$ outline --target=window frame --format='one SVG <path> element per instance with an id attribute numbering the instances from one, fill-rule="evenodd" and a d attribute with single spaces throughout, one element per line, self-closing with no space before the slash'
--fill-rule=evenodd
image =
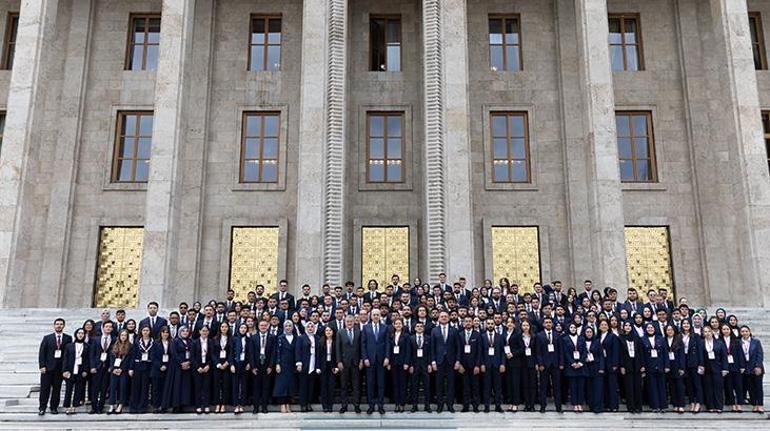
<path id="1" fill-rule="evenodd" d="M 505 110 L 506 111 L 492 110 L 488 112 L 489 122 L 490 150 L 490 174 L 491 183 L 495 185 L 520 184 L 532 184 L 532 159 L 530 145 L 529 112 L 525 111 Z M 516 158 L 512 158 L 511 150 L 510 117 L 523 117 L 524 132 L 525 160 L 524 158 L 527 175 L 526 181 L 517 181 L 513 180 L 513 162 L 523 160 Z M 494 133 L 494 118 L 500 116 L 504 116 L 506 121 L 506 141 L 507 159 L 496 159 L 494 153 L 494 140 L 496 137 Z M 494 167 L 496 160 L 505 160 L 508 165 L 508 169 L 509 181 L 498 181 L 495 176 Z"/>
<path id="2" fill-rule="evenodd" d="M 757 41 L 751 40 L 752 50 L 752 55 L 754 46 L 756 46 L 759 51 L 760 59 L 760 67 L 756 68 L 757 65 L 755 63 L 755 70 L 767 70 L 768 68 L 767 52 L 764 38 L 763 25 L 761 15 L 761 13 L 757 11 L 750 11 L 748 14 L 750 29 L 749 35 L 751 36 L 751 26 L 755 25 L 755 33 L 757 37 Z"/>
<path id="3" fill-rule="evenodd" d="M 280 184 L 281 166 L 281 144 L 282 136 L 281 132 L 282 124 L 282 112 L 273 110 L 259 111 L 250 110 L 242 112 L 241 125 L 241 131 L 238 180 L 239 184 L 252 184 L 275 185 Z M 278 121 L 277 134 L 274 138 L 277 140 L 276 159 L 266 159 L 263 157 L 264 149 L 264 119 L 269 116 L 276 116 Z M 248 127 L 248 121 L 249 117 L 259 117 L 261 122 L 260 127 L 260 134 L 257 138 L 259 143 L 259 158 L 255 159 L 245 159 L 246 140 L 253 137 L 248 137 L 246 132 Z M 245 161 L 258 160 L 258 181 L 244 181 L 244 173 Z M 263 181 L 263 165 L 265 160 L 275 160 L 276 177 L 274 181 Z"/>
<path id="4" fill-rule="evenodd" d="M 3 46 L 2 60 L 0 64 L 2 70 L 11 70 L 13 65 L 13 61 L 15 57 L 16 42 L 18 37 L 19 18 L 20 14 L 19 12 L 12 11 L 7 13 L 6 24 Z M 14 21 L 15 23 L 15 29 L 16 35 L 11 41 L 11 36 L 14 31 Z M 13 55 L 11 55 L 11 50 L 13 50 Z"/>
<path id="5" fill-rule="evenodd" d="M 158 46 L 158 64 L 160 61 L 160 35 L 157 43 L 148 43 L 149 25 L 149 19 L 156 19 L 161 20 L 161 32 L 162 30 L 162 16 L 160 12 L 146 12 L 144 13 L 131 13 L 129 17 L 128 34 L 127 38 L 126 53 L 124 64 L 124 71 L 143 72 L 155 72 L 157 70 L 151 70 L 147 68 L 147 54 L 149 46 Z M 134 41 L 135 34 L 134 27 L 135 21 L 142 18 L 145 22 L 144 42 L 140 44 Z M 142 45 L 142 65 L 140 69 L 132 70 L 133 53 L 133 49 L 135 45 Z"/>
<path id="6" fill-rule="evenodd" d="M 403 58 L 404 43 L 403 38 L 403 20 L 401 14 L 370 14 L 369 19 L 369 72 L 379 72 L 384 73 L 388 72 L 393 73 L 398 73 L 403 72 L 404 67 Z M 387 51 L 387 27 L 389 21 L 399 21 L 399 27 L 398 37 L 399 43 L 399 70 L 389 70 L 388 66 Z M 383 49 L 385 61 L 385 70 L 380 69 L 378 65 L 373 64 L 374 42 L 371 26 L 373 20 L 385 20 L 385 34 L 382 47 Z"/>
<path id="7" fill-rule="evenodd" d="M 148 137 L 139 135 L 140 124 L 142 116 L 153 116 L 153 130 L 154 128 L 154 110 L 122 110 L 117 112 L 115 134 L 115 139 L 113 149 L 112 167 L 111 182 L 118 184 L 146 184 L 149 180 L 149 167 L 148 170 L 148 177 L 147 181 L 136 181 L 136 170 L 137 162 L 147 160 L 148 164 L 152 162 L 152 144 L 153 138 L 152 134 L 149 136 L 151 144 L 150 151 L 150 158 L 146 159 L 142 158 L 138 158 L 138 139 Z M 125 116 L 136 115 L 137 119 L 135 127 L 135 134 L 133 137 L 133 143 L 134 149 L 132 159 L 121 157 L 120 152 L 122 140 L 126 135 L 123 126 Z M 131 176 L 131 180 L 127 181 L 120 180 L 120 171 L 119 169 L 121 160 L 132 160 Z"/>
<path id="8" fill-rule="evenodd" d="M 254 72 L 277 72 L 281 71 L 282 61 L 283 26 L 282 14 L 250 14 L 249 23 L 249 29 L 247 45 L 247 71 Z M 281 29 L 281 33 L 280 42 L 277 44 L 270 44 L 268 41 L 269 27 L 269 21 L 276 19 L 280 21 Z M 254 33 L 254 20 L 261 20 L 265 22 L 264 43 L 260 44 L 252 44 L 252 36 Z M 264 48 L 262 63 L 263 67 L 261 70 L 253 69 L 252 66 L 252 48 L 255 46 L 263 46 Z M 268 46 L 278 46 L 279 50 L 278 64 L 278 68 L 274 70 L 267 69 L 268 62 Z"/>
<path id="9" fill-rule="evenodd" d="M 493 70 L 497 72 L 515 72 L 524 70 L 523 59 L 523 42 L 522 35 L 521 14 L 489 14 L 487 22 L 487 42 L 488 48 L 487 52 L 490 70 L 493 67 L 491 50 L 492 46 L 502 46 L 503 60 L 504 69 L 500 70 Z M 506 33 L 505 30 L 505 23 L 510 20 L 517 22 L 518 34 L 518 44 L 513 44 L 509 46 L 518 46 L 518 69 L 507 69 L 507 52 L 506 48 L 508 45 L 505 40 Z M 495 44 L 493 45 L 489 40 L 490 33 L 489 30 L 489 22 L 495 19 L 498 20 L 502 20 L 502 31 L 503 39 L 501 45 Z"/>
<path id="10" fill-rule="evenodd" d="M 645 159 L 636 158 L 636 147 L 634 142 L 635 136 L 633 131 L 634 127 L 632 123 L 629 126 L 629 136 L 623 138 L 630 138 L 631 146 L 631 158 L 622 158 L 619 151 L 619 140 L 621 137 L 616 133 L 616 147 L 618 150 L 618 170 L 620 182 L 624 184 L 650 184 L 659 183 L 659 176 L 657 164 L 653 119 L 653 113 L 649 110 L 635 110 L 615 110 L 615 119 L 616 123 L 618 116 L 630 117 L 642 115 L 646 116 L 647 120 L 647 149 L 649 157 Z M 632 180 L 624 180 L 620 174 L 620 163 L 624 160 L 631 160 L 634 177 Z M 637 162 L 643 160 L 649 160 L 651 176 L 650 179 L 640 179 L 637 170 Z"/>
<path id="11" fill-rule="evenodd" d="M 636 72 L 646 70 L 644 55 L 643 40 L 642 34 L 641 13 L 610 13 L 608 16 L 608 24 L 610 19 L 620 19 L 620 27 L 621 41 L 620 45 L 623 49 L 623 70 L 613 70 L 613 72 Z M 636 21 L 636 32 L 637 44 L 630 44 L 626 43 L 625 32 L 625 20 L 631 19 Z M 636 45 L 637 49 L 637 55 L 638 69 L 629 71 L 628 66 L 627 54 L 626 47 L 630 45 Z M 608 45 L 611 49 L 612 46 L 618 46 L 618 44 L 613 44 L 608 39 Z"/>
<path id="12" fill-rule="evenodd" d="M 366 166 L 365 179 L 367 184 L 401 184 L 405 183 L 406 156 L 405 151 L 405 129 L 406 113 L 403 111 L 366 111 L 366 126 L 365 130 L 366 138 L 365 142 L 366 148 Z M 370 130 L 370 123 L 371 117 L 380 116 L 384 117 L 383 128 L 383 143 L 384 159 L 371 159 Z M 400 149 L 401 158 L 388 158 L 387 144 L 388 136 L 387 130 L 389 117 L 399 117 L 401 122 L 400 139 L 401 144 Z M 384 164 L 384 176 L 382 181 L 374 181 L 370 179 L 370 165 L 372 160 L 382 160 Z M 401 172 L 400 181 L 388 181 L 387 166 L 389 160 L 400 160 Z"/>

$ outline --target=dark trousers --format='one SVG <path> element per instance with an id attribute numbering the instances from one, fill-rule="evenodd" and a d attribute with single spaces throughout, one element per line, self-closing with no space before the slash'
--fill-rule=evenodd
<path id="1" fill-rule="evenodd" d="M 331 364 L 327 364 L 320 376 L 320 399 L 323 409 L 332 409 L 334 402 L 335 380 L 336 377 L 331 370 L 335 367 Z"/>
<path id="2" fill-rule="evenodd" d="M 372 362 L 372 365 L 366 369 L 366 377 L 367 397 L 369 406 L 373 408 L 378 406 L 381 407 L 384 405 L 385 373 L 385 368 Z"/>
<path id="3" fill-rule="evenodd" d="M 128 397 L 128 390 L 129 378 L 126 370 L 123 370 L 120 375 L 110 374 L 109 400 L 111 405 L 121 405 L 126 404 Z"/>
<path id="4" fill-rule="evenodd" d="M 416 407 L 419 403 L 419 393 L 421 387 L 424 393 L 424 403 L 425 407 L 429 407 L 431 398 L 430 397 L 430 378 L 426 368 L 419 369 L 415 367 L 414 372 L 409 378 L 411 383 L 410 394 L 411 404 Z"/>
<path id="5" fill-rule="evenodd" d="M 463 397 L 462 400 L 463 407 L 470 405 L 477 407 L 479 403 L 479 381 L 480 375 L 474 375 L 473 368 L 466 368 L 464 373 L 461 374 L 462 388 Z"/>
<path id="6" fill-rule="evenodd" d="M 351 401 L 354 406 L 358 406 L 360 403 L 360 371 L 354 363 L 349 366 L 344 366 L 340 373 L 341 375 L 341 398 L 342 406 L 346 407 Z"/>
<path id="7" fill-rule="evenodd" d="M 50 401 L 50 409 L 58 409 L 60 403 L 61 389 L 63 378 L 61 370 L 47 370 L 45 373 L 41 374 L 40 381 L 39 406 L 39 410 L 45 410 Z"/>
<path id="8" fill-rule="evenodd" d="M 697 371 L 697 367 L 687 369 L 685 377 L 685 382 L 686 392 L 690 403 L 695 403 L 704 404 L 704 396 L 702 384 L 702 376 Z"/>
<path id="9" fill-rule="evenodd" d="M 91 375 L 91 396 L 92 410 L 100 413 L 103 409 L 106 402 L 111 376 L 108 370 L 105 368 Z"/>
<path id="10" fill-rule="evenodd" d="M 502 403 L 502 384 L 503 376 L 499 371 L 499 367 L 493 366 L 485 368 L 486 370 L 482 376 L 482 401 L 488 409 L 493 399 L 495 406 L 500 406 Z"/>
<path id="11" fill-rule="evenodd" d="M 395 365 L 391 367 L 392 369 L 392 386 L 393 390 L 392 395 L 393 403 L 397 406 L 403 406 L 406 402 L 406 397 L 407 377 L 408 371 L 404 370 L 402 365 Z"/>
<path id="12" fill-rule="evenodd" d="M 196 408 L 205 408 L 211 405 L 210 399 L 211 397 L 212 373 L 210 369 L 208 373 L 200 373 L 196 370 L 193 370 L 194 404 Z"/>
<path id="13" fill-rule="evenodd" d="M 552 393 L 554 400 L 555 406 L 559 411 L 561 408 L 561 372 L 557 366 L 551 366 L 545 368 L 540 374 L 540 402 L 541 408 L 546 408 L 547 404 L 547 395 L 549 386 L 552 386 Z"/>
<path id="14" fill-rule="evenodd" d="M 509 362 L 508 366 L 507 366 L 504 378 L 505 382 L 505 391 L 507 404 L 517 405 L 521 403 L 521 373 L 522 368 L 518 367 L 512 367 Z"/>
<path id="15" fill-rule="evenodd" d="M 574 406 L 581 405 L 585 402 L 584 398 L 585 392 L 585 376 L 568 376 L 569 386 L 569 391 L 570 403 Z"/>
<path id="16" fill-rule="evenodd" d="M 676 408 L 680 408 L 684 407 L 685 401 L 685 390 L 684 377 L 678 375 L 678 370 L 671 369 L 667 378 L 669 392 L 672 406 Z"/>
<path id="17" fill-rule="evenodd" d="M 722 375 L 719 373 L 712 373 L 707 371 L 703 377 L 704 396 L 706 408 L 710 410 L 713 409 L 722 410 L 724 406 L 724 384 Z"/>
<path id="18" fill-rule="evenodd" d="M 160 376 L 152 377 L 151 380 L 151 403 L 152 407 L 157 409 L 161 408 L 164 389 L 166 377 L 166 373 L 164 371 Z"/>
<path id="19" fill-rule="evenodd" d="M 437 370 L 435 374 L 436 390 L 436 401 L 438 406 L 441 407 L 444 405 L 451 406 L 454 402 L 454 377 L 455 373 L 453 368 L 454 364 L 449 363 L 445 361 L 443 364 L 437 366 Z"/>
<path id="20" fill-rule="evenodd" d="M 646 382 L 648 390 L 648 404 L 651 409 L 655 410 L 664 409 L 667 404 L 665 381 L 665 374 L 660 371 L 650 371 L 647 375 L 647 380 Z"/>
<path id="21" fill-rule="evenodd" d="M 231 382 L 232 374 L 228 366 L 226 369 L 222 370 L 218 369 L 214 369 L 213 382 L 213 404 L 218 405 L 226 405 L 230 404 L 231 390 Z"/>
<path id="22" fill-rule="evenodd" d="M 130 410 L 135 411 L 144 412 L 147 408 L 149 404 L 149 396 L 150 382 L 149 371 L 134 371 L 133 380 L 131 387 L 131 393 Z"/>
<path id="23" fill-rule="evenodd" d="M 522 367 L 520 370 L 521 392 L 525 408 L 530 410 L 534 409 L 537 387 L 537 372 L 535 368 Z"/>
<path id="24" fill-rule="evenodd" d="M 595 375 L 586 377 L 585 384 L 586 397 L 590 410 L 595 413 L 600 413 L 604 411 L 604 374 L 597 374 Z"/>
<path id="25" fill-rule="evenodd" d="M 725 403 L 728 405 L 740 405 L 745 404 L 743 384 L 743 380 L 741 374 L 737 371 L 731 371 L 724 378 Z"/>
<path id="26" fill-rule="evenodd" d="M 299 392 L 299 402 L 300 406 L 305 407 L 309 406 L 311 403 L 311 398 L 314 392 L 317 378 L 316 372 L 309 374 L 305 371 L 297 374 L 298 378 Z"/>
<path id="27" fill-rule="evenodd" d="M 619 399 L 618 376 L 617 372 L 609 371 L 605 371 L 603 386 L 604 388 L 604 406 L 610 410 L 619 410 Z"/>
<path id="28" fill-rule="evenodd" d="M 749 403 L 753 406 L 763 406 L 764 391 L 763 390 L 763 375 L 757 376 L 754 374 L 753 370 L 748 370 L 743 376 L 743 387 L 748 390 L 749 398 Z"/>
<path id="29" fill-rule="evenodd" d="M 641 372 L 627 369 L 625 374 L 623 376 L 623 383 L 625 394 L 626 404 L 628 411 L 642 411 L 642 381 Z"/>
<path id="30" fill-rule="evenodd" d="M 247 384 L 249 375 L 249 371 L 242 369 L 240 370 L 236 369 L 236 373 L 232 375 L 232 404 L 239 407 L 247 404 L 249 396 Z"/>
<path id="31" fill-rule="evenodd" d="M 78 407 L 84 404 L 86 379 L 80 374 L 73 374 L 66 381 L 65 397 L 63 406 L 66 408 L 73 407 Z"/>
<path id="32" fill-rule="evenodd" d="M 258 407 L 265 409 L 269 405 L 271 394 L 271 382 L 273 378 L 272 374 L 268 375 L 265 368 L 260 368 L 255 376 L 254 374 L 251 379 L 252 385 L 253 403 L 255 408 Z"/>

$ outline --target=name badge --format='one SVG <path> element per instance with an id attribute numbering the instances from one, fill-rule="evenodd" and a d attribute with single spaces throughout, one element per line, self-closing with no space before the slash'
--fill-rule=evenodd
<path id="1" fill-rule="evenodd" d="M 394 355 L 398 355 L 400 352 L 400 346 L 397 345 L 393 347 L 393 353 Z"/>
<path id="2" fill-rule="evenodd" d="M 709 351 L 708 354 L 708 359 L 713 360 L 715 359 L 715 355 L 714 351 Z"/>
<path id="3" fill-rule="evenodd" d="M 191 352 L 187 351 L 185 353 L 185 359 L 188 360 L 190 359 L 190 353 Z"/>
<path id="4" fill-rule="evenodd" d="M 651 349 L 651 358 L 656 358 L 658 357 L 657 350 L 655 349 Z"/>
<path id="5" fill-rule="evenodd" d="M 669 352 L 668 355 L 670 361 L 676 360 L 675 359 L 675 353 L 673 352 Z"/>
<path id="6" fill-rule="evenodd" d="M 239 360 L 241 361 L 245 361 L 245 352 L 241 352 L 239 356 Z"/>
<path id="7" fill-rule="evenodd" d="M 219 358 L 222 359 L 226 359 L 227 355 L 227 352 L 224 350 L 220 350 Z"/>
<path id="8" fill-rule="evenodd" d="M 553 344 L 548 344 L 547 346 L 547 350 L 549 353 L 553 353 L 555 350 L 555 348 Z"/>
<path id="9" fill-rule="evenodd" d="M 264 357 L 265 353 L 265 347 L 263 346 L 264 347 L 260 347 L 260 355 L 263 355 Z"/>
<path id="10" fill-rule="evenodd" d="M 417 358 L 422 358 L 423 356 L 423 350 L 422 348 L 418 348 L 417 351 Z"/>
<path id="11" fill-rule="evenodd" d="M 100 361 L 102 362 L 106 361 L 107 357 L 107 353 L 106 352 L 102 352 L 100 355 Z"/>
<path id="12" fill-rule="evenodd" d="M 750 361 L 750 357 L 749 354 L 745 354 L 745 359 L 747 362 Z"/>
<path id="13" fill-rule="evenodd" d="M 510 346 L 504 346 L 504 351 L 506 355 L 511 354 L 511 350 Z"/>
<path id="14" fill-rule="evenodd" d="M 332 360 L 332 357 L 330 352 L 328 352 L 326 356 L 326 361 L 329 362 Z"/>
<path id="15" fill-rule="evenodd" d="M 471 352 L 471 346 L 469 344 L 465 344 L 467 345 L 464 345 L 464 353 L 466 354 L 470 354 Z"/>
<path id="16" fill-rule="evenodd" d="M 162 361 L 163 363 L 167 363 L 169 359 L 169 355 L 167 354 L 163 354 L 162 357 Z"/>
<path id="17" fill-rule="evenodd" d="M 526 347 L 525 350 L 525 356 L 529 357 L 530 356 L 532 355 L 532 352 L 530 347 Z M 548 345 L 551 346 L 553 345 Z"/>
<path id="18" fill-rule="evenodd" d="M 142 353 L 141 356 L 141 361 L 144 362 L 148 362 L 149 360 L 149 354 L 147 353 Z"/>
<path id="19" fill-rule="evenodd" d="M 75 365 L 82 365 L 82 357 L 79 357 L 75 359 Z"/>
<path id="20" fill-rule="evenodd" d="M 591 353 L 587 353 L 587 362 L 593 362 L 594 360 L 593 354 Z"/>
<path id="21" fill-rule="evenodd" d="M 635 358 L 635 351 L 633 350 L 629 350 L 629 358 Z"/>
<path id="22" fill-rule="evenodd" d="M 728 364 L 733 364 L 734 362 L 733 355 L 727 355 L 727 358 Z"/>
<path id="23" fill-rule="evenodd" d="M 115 358 L 114 365 L 115 368 L 121 367 L 120 366 L 122 362 L 122 359 L 120 358 Z"/>
<path id="24" fill-rule="evenodd" d="M 573 351 L 573 358 L 574 360 L 578 360 L 580 359 L 580 355 L 579 351 Z"/>
<path id="25" fill-rule="evenodd" d="M 62 357 L 62 351 L 60 349 L 56 349 L 54 352 L 54 358 L 56 358 L 57 359 Z"/>
<path id="26" fill-rule="evenodd" d="M 495 355 L 495 351 L 494 347 L 489 347 L 488 350 L 488 356 L 493 356 Z"/>
<path id="27" fill-rule="evenodd" d="M 606 350 L 603 349 L 602 351 L 603 353 L 603 357 L 605 358 L 607 357 L 607 353 Z"/>

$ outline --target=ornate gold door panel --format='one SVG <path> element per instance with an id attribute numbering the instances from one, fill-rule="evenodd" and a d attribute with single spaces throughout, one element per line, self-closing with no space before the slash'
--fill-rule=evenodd
<path id="1" fill-rule="evenodd" d="M 625 227 L 625 234 L 627 261 L 627 267 L 630 287 L 634 287 L 645 302 L 647 298 L 646 292 L 650 289 L 666 288 L 669 293 L 668 300 L 673 300 L 674 295 L 671 258 L 670 249 L 669 232 L 667 227 Z"/>
<path id="2" fill-rule="evenodd" d="M 494 278 L 493 283 L 497 284 L 500 279 L 504 277 L 508 278 L 511 284 L 518 284 L 520 293 L 532 292 L 534 282 L 540 282 L 539 232 L 537 227 L 513 227 L 493 226 L 492 231 L 492 257 Z"/>
<path id="3" fill-rule="evenodd" d="M 380 288 L 389 285 L 393 274 L 397 274 L 402 282 L 409 281 L 409 227 L 362 227 L 362 262 L 361 285 L 366 288 L 368 281 L 373 279 L 378 281 Z"/>
<path id="4" fill-rule="evenodd" d="M 138 295 L 143 245 L 143 227 L 102 227 L 100 231 L 99 250 L 97 268 L 96 286 L 94 298 L 94 306 L 99 308 L 114 307 L 134 308 L 138 306 Z"/>
<path id="5" fill-rule="evenodd" d="M 278 257 L 279 227 L 232 227 L 231 248 L 230 275 L 229 287 L 235 291 L 237 300 L 246 300 L 249 291 L 254 291 L 259 284 L 264 286 L 266 295 L 271 294 L 275 291 L 278 280 Z"/>

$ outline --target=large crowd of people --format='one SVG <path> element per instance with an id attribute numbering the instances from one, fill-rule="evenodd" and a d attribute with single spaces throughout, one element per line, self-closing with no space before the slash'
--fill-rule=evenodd
<path id="1" fill-rule="evenodd" d="M 156 302 L 147 304 L 147 315 L 138 320 L 128 319 L 124 310 L 103 310 L 98 321 L 88 320 L 68 335 L 63 318 L 54 321 L 54 332 L 44 337 L 38 350 L 41 383 L 39 414 L 58 413 L 62 384 L 66 382 L 63 406 L 70 415 L 83 405 L 92 413 L 147 412 L 243 413 L 245 409 L 267 414 L 270 404 L 279 405 L 282 413 L 297 405 L 303 413 L 320 404 L 324 412 L 360 411 L 363 402 L 368 414 L 384 414 L 386 397 L 395 411 L 474 411 L 545 411 L 550 405 L 559 413 L 567 405 L 575 412 L 618 412 L 622 403 L 627 412 L 704 412 L 741 411 L 749 404 L 753 412 L 763 413 L 763 348 L 747 326 L 721 308 L 708 316 L 705 309 L 692 309 L 682 297 L 675 306 L 665 289 L 649 289 L 644 303 L 635 289 L 629 288 L 622 303 L 615 288 L 596 289 L 587 279 L 579 293 L 557 281 L 544 285 L 537 282 L 527 294 L 503 277 L 496 286 L 488 279 L 483 286 L 470 288 L 462 278 L 450 284 L 442 273 L 437 284 L 401 282 L 396 274 L 382 290 L 373 279 L 364 287 L 324 285 L 317 295 L 305 284 L 297 297 L 288 292 L 288 282 L 280 281 L 275 292 L 267 296 L 261 284 L 240 303 L 230 289 L 224 301 L 184 303 L 162 318 Z"/>

